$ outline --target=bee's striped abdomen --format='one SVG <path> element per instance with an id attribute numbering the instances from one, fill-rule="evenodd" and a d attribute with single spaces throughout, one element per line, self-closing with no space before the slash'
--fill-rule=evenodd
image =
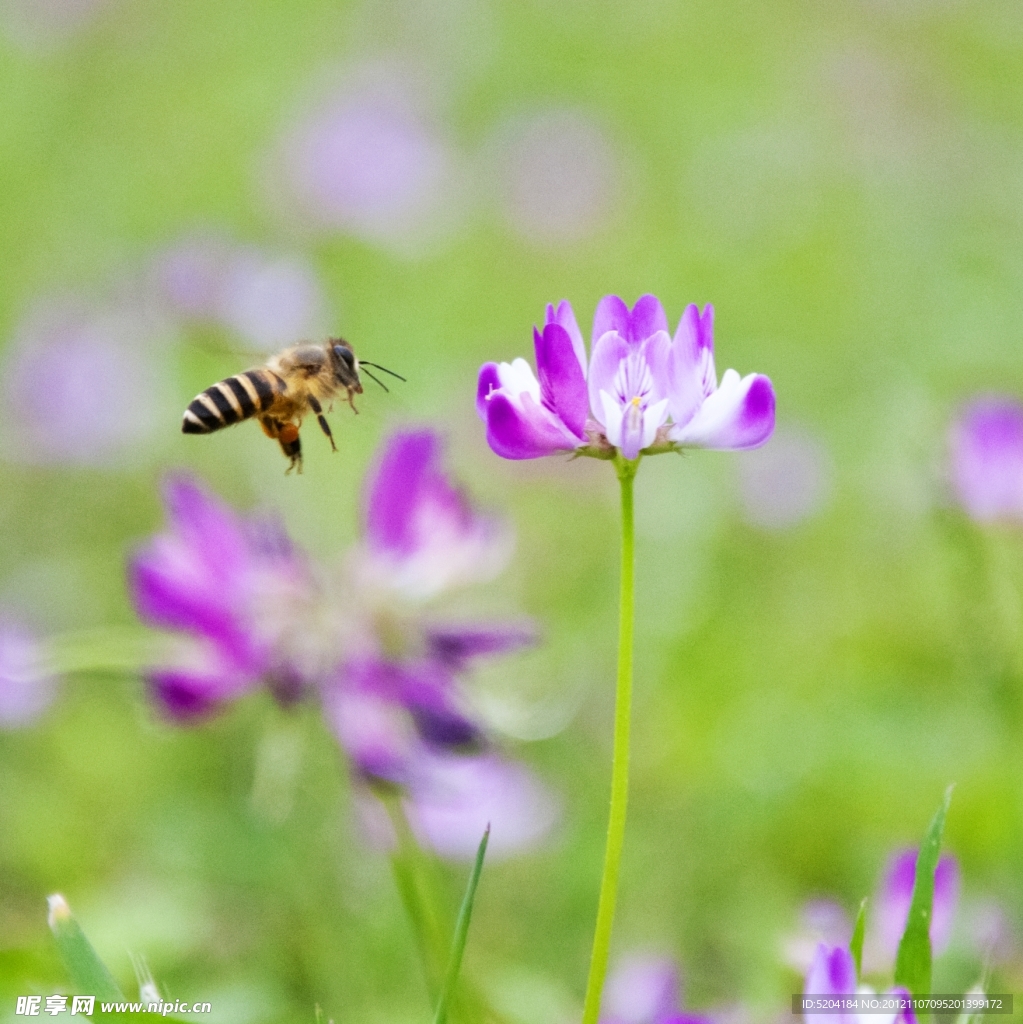
<path id="1" fill-rule="evenodd" d="M 277 396 L 284 393 L 287 387 L 281 378 L 267 368 L 247 371 L 216 383 L 197 396 L 189 405 L 183 417 L 182 431 L 186 433 L 209 433 L 266 411 L 272 406 Z"/>

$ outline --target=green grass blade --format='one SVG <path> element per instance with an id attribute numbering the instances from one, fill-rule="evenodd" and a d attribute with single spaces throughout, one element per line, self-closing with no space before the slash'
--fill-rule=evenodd
<path id="1" fill-rule="evenodd" d="M 62 896 L 56 894 L 48 897 L 49 911 L 48 922 L 56 941 L 61 958 L 76 992 L 96 996 L 97 1008 L 100 1001 L 125 1001 L 124 997 L 116 982 L 91 945 Z"/>
<path id="2" fill-rule="evenodd" d="M 475 896 L 481 873 L 490 832 L 490 825 L 488 824 L 481 839 L 472 871 L 456 924 L 447 972 L 434 1019 L 434 1024 L 446 1024 L 449 1004 L 454 995 L 468 934 Z"/>
<path id="3" fill-rule="evenodd" d="M 849 947 L 856 966 L 857 980 L 860 980 L 862 973 L 862 954 L 864 941 L 867 898 L 863 898 L 856 919 Z"/>
<path id="4" fill-rule="evenodd" d="M 948 786 L 943 801 L 932 821 L 917 857 L 914 885 L 906 927 L 898 948 L 895 969 L 895 984 L 903 986 L 916 996 L 930 995 L 932 956 L 930 933 L 933 904 L 935 870 L 938 862 L 944 824 L 954 786 Z"/>

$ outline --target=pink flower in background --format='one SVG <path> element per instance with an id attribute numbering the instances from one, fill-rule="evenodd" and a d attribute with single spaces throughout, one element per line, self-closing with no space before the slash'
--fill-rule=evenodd
<path id="1" fill-rule="evenodd" d="M 681 1011 L 681 976 L 678 966 L 672 959 L 652 954 L 633 953 L 621 957 L 607 978 L 604 992 L 601 1024 L 708 1024 L 708 1017 Z"/>
<path id="2" fill-rule="evenodd" d="M 991 395 L 974 399 L 961 409 L 950 427 L 949 438 L 951 483 L 958 501 L 974 520 L 985 523 L 1001 520 L 1023 522 L 1023 404 L 1011 397 Z"/>
<path id="3" fill-rule="evenodd" d="M 346 85 L 324 99 L 289 130 L 280 147 L 280 182 L 274 201 L 294 208 L 304 222 L 316 228 L 344 232 L 373 242 L 400 247 L 432 228 L 450 207 L 458 176 L 456 157 L 424 108 L 423 98 L 428 89 L 405 69 L 386 61 L 359 67 Z"/>
<path id="4" fill-rule="evenodd" d="M 157 430 L 169 399 L 165 365 L 159 342 L 168 327 L 145 308 L 125 305 L 93 305 L 69 299 L 39 303 L 23 320 L 3 353 L 2 388 L 5 407 L 4 456 L 18 462 L 91 466 L 116 465 L 136 459 Z"/>
<path id="5" fill-rule="evenodd" d="M 272 525 L 242 518 L 187 478 L 172 478 L 163 489 L 169 527 L 136 552 L 129 564 L 129 586 L 137 614 L 149 625 L 185 633 L 191 639 L 182 665 L 151 670 L 148 676 L 155 698 L 170 716 L 181 719 L 200 716 L 266 682 L 283 700 L 293 699 L 304 683 L 285 656 L 287 632 L 302 619 L 301 612 L 313 595 L 303 561 Z"/>
<path id="6" fill-rule="evenodd" d="M 147 673 L 156 702 L 172 719 L 187 720 L 208 715 L 232 700 L 265 685 L 283 703 L 315 694 L 358 780 L 371 789 L 402 789 L 412 828 L 423 843 L 452 858 L 473 855 L 487 820 L 494 824 L 492 839 L 498 857 L 531 846 L 545 837 L 558 814 L 555 800 L 527 769 L 500 756 L 462 689 L 462 677 L 479 660 L 534 644 L 537 632 L 530 621 L 446 621 L 427 609 L 443 593 L 498 573 L 510 555 L 510 537 L 501 523 L 476 511 L 441 467 L 441 440 L 432 430 L 399 430 L 388 439 L 367 478 L 362 540 L 351 550 L 342 579 L 318 572 L 271 522 L 239 515 L 190 480 L 175 477 L 164 488 L 168 527 L 137 550 L 129 564 L 129 586 L 137 613 L 148 624 L 184 635 L 179 658 Z"/>
<path id="7" fill-rule="evenodd" d="M 500 860 L 535 847 L 547 838 L 560 816 L 560 805 L 551 792 L 524 766 L 492 751 L 472 756 L 438 752 L 429 753 L 418 762 L 405 799 L 406 813 L 417 840 L 445 859 L 472 861 L 484 830 L 489 822 L 491 829 L 487 858 Z"/>
<path id="8" fill-rule="evenodd" d="M 215 232 L 197 232 L 181 237 L 153 258 L 152 277 L 156 292 L 172 314 L 184 320 L 216 324 L 242 340 L 247 346 L 259 350 L 281 349 L 301 338 L 315 338 L 328 333 L 325 298 L 315 269 L 309 261 L 297 255 L 265 250 L 257 246 L 239 244 Z"/>
<path id="9" fill-rule="evenodd" d="M 23 625 L 9 619 L 0 619 L 0 729 L 9 729 L 27 726 L 37 719 L 51 704 L 56 694 L 57 681 L 47 666 L 46 651 L 35 635 Z"/>
<path id="10" fill-rule="evenodd" d="M 877 960 L 884 964 L 893 964 L 909 913 L 916 871 L 917 850 L 907 849 L 896 854 L 889 860 L 882 883 L 873 907 L 871 936 L 871 961 Z M 935 956 L 942 953 L 949 944 L 959 893 L 959 869 L 954 857 L 947 855 L 940 858 L 935 871 L 933 908 L 930 935 Z"/>
<path id="11" fill-rule="evenodd" d="M 508 459 L 526 459 L 568 451 L 609 456 L 616 450 L 630 461 L 652 446 L 660 450 L 691 446 L 722 449 L 754 448 L 766 442 L 774 428 L 775 398 L 770 379 L 755 373 L 743 378 L 729 369 L 718 384 L 713 355 L 713 308 L 708 306 L 702 314 L 694 305 L 688 306 L 672 339 L 661 303 L 653 295 L 645 295 L 630 310 L 617 295 L 603 298 L 595 311 L 590 362 L 570 303 L 548 306 L 543 331 L 533 329 L 538 378 L 525 360 L 486 364 L 480 369 L 476 409 L 487 426 L 487 439 L 494 452 Z"/>

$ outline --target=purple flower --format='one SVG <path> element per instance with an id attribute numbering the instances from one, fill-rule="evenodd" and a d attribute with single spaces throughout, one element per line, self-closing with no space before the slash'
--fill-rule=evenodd
<path id="1" fill-rule="evenodd" d="M 895 854 L 889 861 L 874 909 L 873 947 L 871 958 L 887 964 L 894 961 L 908 917 L 916 872 L 917 850 L 908 849 Z M 935 870 L 933 910 L 930 931 L 931 944 L 936 954 L 940 954 L 948 946 L 959 893 L 959 872 L 957 863 L 951 855 L 941 857 Z"/>
<path id="2" fill-rule="evenodd" d="M 366 483 L 363 516 L 364 539 L 354 557 L 363 585 L 386 589 L 391 597 L 420 603 L 461 585 L 493 578 L 506 565 L 511 553 L 511 538 L 505 526 L 495 519 L 475 513 L 462 491 L 453 486 L 441 468 L 441 439 L 431 430 L 406 430 L 395 433 L 386 444 Z"/>
<path id="3" fill-rule="evenodd" d="M 685 1013 L 680 1009 L 681 997 L 681 979 L 678 967 L 671 958 L 645 953 L 633 953 L 622 957 L 608 976 L 602 1001 L 603 1009 L 601 1024 L 707 1024 L 708 1018 Z"/>
<path id="4" fill-rule="evenodd" d="M 446 859 L 471 860 L 475 855 L 483 832 L 488 823 L 492 826 L 487 858 L 502 859 L 535 847 L 548 836 L 559 816 L 558 802 L 546 787 L 524 766 L 491 752 L 476 756 L 431 752 L 419 760 L 405 800 L 406 814 L 417 840 Z"/>
<path id="5" fill-rule="evenodd" d="M 293 696 L 297 683 L 294 668 L 284 657 L 282 639 L 302 616 L 296 613 L 308 599 L 309 583 L 302 562 L 279 533 L 265 523 L 243 519 L 186 478 L 172 478 L 163 489 L 169 527 L 136 553 L 129 563 L 129 586 L 138 615 L 153 626 L 185 632 L 192 640 L 182 664 L 152 671 L 148 678 L 157 699 L 172 717 L 183 719 L 202 715 L 266 680 L 283 699 Z"/>
<path id="6" fill-rule="evenodd" d="M 589 364 L 580 330 L 569 302 L 548 306 L 543 330 L 533 329 L 538 377 L 525 360 L 486 364 L 480 369 L 476 410 L 487 425 L 487 440 L 496 453 L 508 459 L 524 459 L 568 451 L 608 458 L 616 451 L 633 461 L 640 453 L 693 446 L 719 449 L 749 449 L 765 443 L 774 428 L 775 398 L 769 378 L 753 373 L 742 379 L 734 370 L 727 370 L 719 385 L 713 360 L 713 309 L 708 305 L 702 315 L 694 304 L 687 307 L 672 339 L 661 303 L 653 295 L 644 295 L 631 310 L 616 295 L 602 298 L 595 313 Z"/>
<path id="7" fill-rule="evenodd" d="M 444 856 L 471 855 L 488 819 L 495 825 L 492 841 L 499 856 L 535 843 L 548 832 L 557 814 L 553 799 L 526 770 L 499 757 L 463 693 L 460 677 L 478 660 L 533 643 L 536 631 L 527 622 L 446 622 L 425 611 L 425 604 L 453 586 L 494 575 L 510 554 L 508 533 L 492 518 L 479 515 L 440 468 L 440 439 L 428 429 L 397 432 L 388 440 L 367 481 L 363 538 L 349 555 L 347 579 L 320 579 L 276 527 L 262 520 L 241 517 L 187 479 L 171 479 L 164 490 L 169 527 L 134 554 L 129 567 L 130 588 L 138 615 L 151 625 L 184 633 L 188 639 L 181 659 L 147 674 L 157 700 L 171 717 L 181 720 L 199 717 L 263 684 L 283 703 L 314 693 L 320 697 L 325 719 L 349 757 L 357 778 L 369 787 L 402 790 L 413 831 Z"/>
<path id="8" fill-rule="evenodd" d="M 215 323 L 234 333 L 249 346 L 258 350 L 274 350 L 297 338 L 315 336 L 324 332 L 324 298 L 314 267 L 300 257 L 267 252 L 256 246 L 240 245 L 214 232 L 188 234 L 155 256 L 151 274 L 156 291 L 171 313 L 185 320 Z"/>
<path id="9" fill-rule="evenodd" d="M 874 994 L 869 988 L 858 986 L 854 960 L 849 950 L 842 946 L 834 947 L 821 943 L 818 947 L 812 964 L 805 978 L 803 993 L 808 996 L 849 996 L 857 993 Z M 916 1024 L 917 1019 L 913 1010 L 908 1009 L 889 1016 L 870 1014 L 859 1014 L 854 1011 L 843 1011 L 837 1015 L 838 1024 L 866 1024 L 869 1020 L 882 1024 Z M 910 994 L 902 987 L 893 987 L 887 994 L 906 997 Z M 811 1024 L 817 1019 L 815 1015 L 804 1015 L 804 1020 Z M 829 1020 L 836 1020 L 836 1015 L 829 1015 Z"/>
<path id="10" fill-rule="evenodd" d="M 278 175 L 281 179 L 276 201 L 290 206 L 309 227 L 332 231 L 337 229 L 385 246 L 403 248 L 432 231 L 449 216 L 459 177 L 457 156 L 433 123 L 422 101 L 430 90 L 395 62 L 383 61 L 356 69 L 349 82 L 302 115 L 281 143 Z"/>
<path id="11" fill-rule="evenodd" d="M 441 468 L 441 439 L 428 429 L 399 430 L 387 441 L 365 484 L 363 538 L 348 558 L 352 592 L 358 594 L 358 605 L 350 611 L 349 656 L 324 693 L 329 716 L 357 771 L 364 777 L 410 786 L 427 749 L 479 749 L 484 743 L 483 730 L 471 719 L 457 679 L 476 659 L 512 651 L 535 641 L 535 630 L 528 623 L 446 623 L 424 613 L 425 605 L 450 589 L 495 575 L 505 564 L 511 552 L 509 532 L 496 519 L 478 514 Z"/>
<path id="12" fill-rule="evenodd" d="M 950 428 L 949 437 L 951 482 L 958 500 L 972 518 L 980 522 L 1003 520 L 1023 522 L 1023 404 L 1010 397 L 991 395 L 975 399 L 962 408 Z"/>
<path id="13" fill-rule="evenodd" d="M 0 728 L 18 728 L 28 725 L 41 715 L 52 702 L 56 692 L 57 681 L 47 667 L 46 652 L 35 636 L 21 624 L 8 620 L 0 620 Z"/>
<path id="14" fill-rule="evenodd" d="M 3 355 L 2 390 L 6 413 L 5 455 L 22 462 L 102 466 L 132 460 L 147 448 L 144 443 L 161 423 L 162 411 L 170 400 L 159 346 L 147 346 L 139 339 L 159 337 L 166 327 L 141 306 L 121 305 L 95 306 L 70 298 L 41 302 L 24 319 Z"/>

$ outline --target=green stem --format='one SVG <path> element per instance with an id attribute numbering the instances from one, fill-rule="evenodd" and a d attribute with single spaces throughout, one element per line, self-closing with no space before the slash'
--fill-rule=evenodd
<path id="1" fill-rule="evenodd" d="M 617 456 L 615 463 L 621 487 L 622 524 L 619 641 L 614 730 L 610 812 L 604 862 L 591 960 L 584 1005 L 582 1024 L 597 1024 L 608 962 L 625 830 L 628 790 L 628 769 L 633 663 L 634 571 L 633 482 L 640 460 L 629 461 Z"/>
<path id="2" fill-rule="evenodd" d="M 61 634 L 49 638 L 44 647 L 43 660 L 46 668 L 58 674 L 73 674 L 85 672 L 138 672 L 149 666 L 175 660 L 177 652 L 172 639 L 131 627 L 102 627 Z"/>

